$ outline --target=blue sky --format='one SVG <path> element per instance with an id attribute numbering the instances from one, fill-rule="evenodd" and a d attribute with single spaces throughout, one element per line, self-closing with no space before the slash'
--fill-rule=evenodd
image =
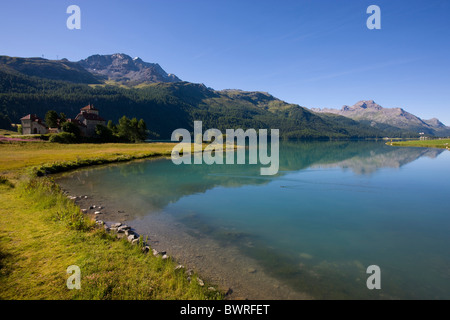
<path id="1" fill-rule="evenodd" d="M 245 90 L 266 91 L 283 100 L 310 108 L 315 107 L 339 108 L 344 104 L 351 105 L 362 99 L 372 99 L 385 107 L 401 107 L 425 119 L 436 117 L 450 126 L 450 0 L 395 0 L 295 0 L 261 1 L 249 0 L 130 0 L 126 1 L 84 0 L 23 0 L 1 1 L 0 8 L 0 55 L 27 57 L 40 56 L 51 59 L 66 58 L 75 62 L 94 54 L 124 53 L 140 57 L 145 61 L 158 63 L 169 73 L 174 73 L 183 80 L 204 84 L 215 89 L 237 88 Z M 370 30 L 366 27 L 367 7 L 373 3 L 381 8 L 381 30 Z M 74 3 L 81 8 L 81 30 L 68 30 L 66 8 Z"/>

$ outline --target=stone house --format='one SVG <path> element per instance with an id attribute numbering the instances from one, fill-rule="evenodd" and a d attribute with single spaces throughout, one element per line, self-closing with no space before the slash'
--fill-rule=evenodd
<path id="1" fill-rule="evenodd" d="M 95 136 L 95 130 L 97 125 L 101 125 L 105 126 L 106 122 L 103 118 L 99 116 L 99 111 L 93 105 L 89 104 L 89 105 L 81 109 L 79 113 L 74 120 L 77 125 L 79 126 L 80 130 L 84 136 L 90 137 Z"/>
<path id="2" fill-rule="evenodd" d="M 35 134 L 44 134 L 48 133 L 48 129 L 44 122 L 38 117 L 34 114 L 30 114 L 20 119 L 22 124 L 22 132 L 24 135 Z"/>
<path id="3" fill-rule="evenodd" d="M 95 130 L 97 125 L 101 125 L 105 126 L 106 122 L 103 118 L 99 116 L 99 111 L 93 105 L 89 104 L 89 105 L 81 109 L 79 114 L 73 119 L 70 118 L 65 121 L 71 122 L 77 125 L 79 128 L 82 136 L 89 137 L 95 137 Z M 22 118 L 21 118 L 23 134 L 37 134 L 56 133 L 61 131 L 60 128 L 49 128 L 45 125 L 44 121 L 35 115 L 30 114 Z"/>

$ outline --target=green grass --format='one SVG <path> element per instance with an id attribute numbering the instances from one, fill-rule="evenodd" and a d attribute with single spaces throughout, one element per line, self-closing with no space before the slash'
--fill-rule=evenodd
<path id="1" fill-rule="evenodd" d="M 16 135 L 18 134 L 17 131 L 13 131 L 4 129 L 0 129 L 0 136 L 7 136 Z"/>
<path id="2" fill-rule="evenodd" d="M 93 162 L 100 161 L 104 163 L 137 159 L 161 155 L 169 155 L 174 144 L 170 143 L 158 143 L 150 144 L 146 143 L 126 144 L 113 143 L 107 144 L 61 144 L 45 142 L 17 142 L 15 143 L 0 143 L 0 175 L 8 176 L 12 178 L 28 173 L 31 169 L 37 167 L 46 168 L 63 164 L 73 168 L 77 167 L 77 162 L 80 167 L 84 161 L 87 166 L 89 161 Z"/>
<path id="3" fill-rule="evenodd" d="M 150 254 L 143 254 L 138 246 L 133 246 L 124 240 L 117 239 L 104 231 L 94 227 L 93 222 L 80 213 L 78 208 L 58 192 L 58 188 L 46 177 L 13 188 L 0 184 L 0 271 L 0 299 L 215 299 L 223 297 L 220 293 L 211 291 L 204 287 L 199 286 L 194 275 L 190 283 L 184 270 L 175 270 L 176 262 L 169 260 L 163 260 Z M 66 285 L 67 277 L 66 270 L 69 265 L 78 265 L 81 270 L 81 290 L 69 290 Z"/>
<path id="4" fill-rule="evenodd" d="M 450 147 L 450 139 L 436 139 L 434 140 L 415 140 L 405 141 L 389 142 L 386 144 L 394 146 L 417 147 L 440 148 L 444 148 L 449 149 Z"/>
<path id="5" fill-rule="evenodd" d="M 221 291 L 208 289 L 211 285 L 200 286 L 196 280 L 197 275 L 192 275 L 190 281 L 184 269 L 175 270 L 176 262 L 142 253 L 140 245 L 133 245 L 106 232 L 81 212 L 79 207 L 62 194 L 60 189 L 49 176 L 37 177 L 38 173 L 63 171 L 94 164 L 113 162 L 170 154 L 173 144 L 132 144 L 66 145 L 26 142 L 28 143 L 0 144 L 0 299 L 197 299 L 223 299 Z M 81 270 L 81 290 L 69 290 L 66 285 L 67 277 L 66 270 L 69 265 L 78 265 Z"/>

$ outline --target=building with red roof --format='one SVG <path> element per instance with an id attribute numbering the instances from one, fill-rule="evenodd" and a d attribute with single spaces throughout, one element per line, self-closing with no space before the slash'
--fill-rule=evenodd
<path id="1" fill-rule="evenodd" d="M 30 114 L 20 119 L 22 124 L 22 132 L 24 135 L 35 134 L 44 134 L 48 133 L 48 129 L 44 122 L 36 115 L 34 114 Z"/>
<path id="2" fill-rule="evenodd" d="M 81 109 L 79 114 L 76 116 L 75 120 L 79 122 L 82 125 L 79 125 L 81 131 L 84 136 L 90 137 L 95 136 L 95 130 L 97 125 L 101 125 L 106 126 L 106 120 L 99 116 L 99 111 L 93 105 L 89 104 L 89 105 Z"/>
<path id="3" fill-rule="evenodd" d="M 91 103 L 81 109 L 79 114 L 73 119 L 70 118 L 65 121 L 76 124 L 80 129 L 82 136 L 89 137 L 94 137 L 96 133 L 95 134 L 95 130 L 97 125 L 101 125 L 106 126 L 106 120 L 99 116 L 99 110 L 95 108 Z M 33 113 L 21 118 L 23 134 L 45 134 L 51 132 L 58 132 L 61 130 L 59 128 L 55 128 L 49 129 L 43 121 Z"/>

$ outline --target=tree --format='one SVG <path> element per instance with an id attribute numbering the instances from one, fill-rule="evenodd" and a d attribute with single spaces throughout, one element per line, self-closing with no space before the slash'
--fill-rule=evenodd
<path id="1" fill-rule="evenodd" d="M 139 137 L 138 126 L 138 122 L 137 118 L 132 118 L 130 121 L 130 134 L 129 138 L 130 142 L 136 142 L 140 141 Z"/>
<path id="2" fill-rule="evenodd" d="M 147 129 L 145 121 L 142 119 L 140 119 L 138 123 L 138 132 L 139 138 L 141 141 L 145 141 L 147 138 Z"/>
<path id="3" fill-rule="evenodd" d="M 61 112 L 59 115 L 60 123 L 61 124 L 67 121 L 67 117 L 65 113 Z"/>
<path id="4" fill-rule="evenodd" d="M 147 136 L 147 130 L 146 125 L 143 119 L 139 120 L 139 121 L 135 118 L 130 119 L 124 116 L 119 119 L 119 123 L 116 128 L 117 132 L 116 134 L 120 139 L 131 142 L 137 142 L 144 141 Z M 107 124 L 110 126 L 110 123 Z"/>
<path id="5" fill-rule="evenodd" d="M 107 124 L 107 128 L 110 129 L 113 134 L 117 134 L 117 129 L 116 125 L 111 121 L 113 120 L 109 120 Z"/>
<path id="6" fill-rule="evenodd" d="M 132 132 L 131 124 L 131 120 L 129 119 L 125 116 L 123 116 L 123 117 L 119 119 L 119 123 L 117 127 L 117 134 L 119 138 L 130 141 L 131 132 Z"/>
<path id="7" fill-rule="evenodd" d="M 45 122 L 48 128 L 54 128 L 58 127 L 58 121 L 59 117 L 56 111 L 52 110 L 48 110 L 45 116 Z"/>
<path id="8" fill-rule="evenodd" d="M 0 114 L 0 129 L 4 129 L 11 130 L 11 122 L 10 118 L 6 115 Z"/>
<path id="9" fill-rule="evenodd" d="M 113 132 L 109 127 L 106 127 L 102 125 L 97 125 L 95 131 L 97 135 L 102 141 L 103 142 L 110 142 L 114 141 L 114 137 Z"/>
<path id="10" fill-rule="evenodd" d="M 78 139 L 81 135 L 81 132 L 78 126 L 75 124 L 71 122 L 64 122 L 61 127 L 63 131 L 69 133 L 73 133 Z"/>

